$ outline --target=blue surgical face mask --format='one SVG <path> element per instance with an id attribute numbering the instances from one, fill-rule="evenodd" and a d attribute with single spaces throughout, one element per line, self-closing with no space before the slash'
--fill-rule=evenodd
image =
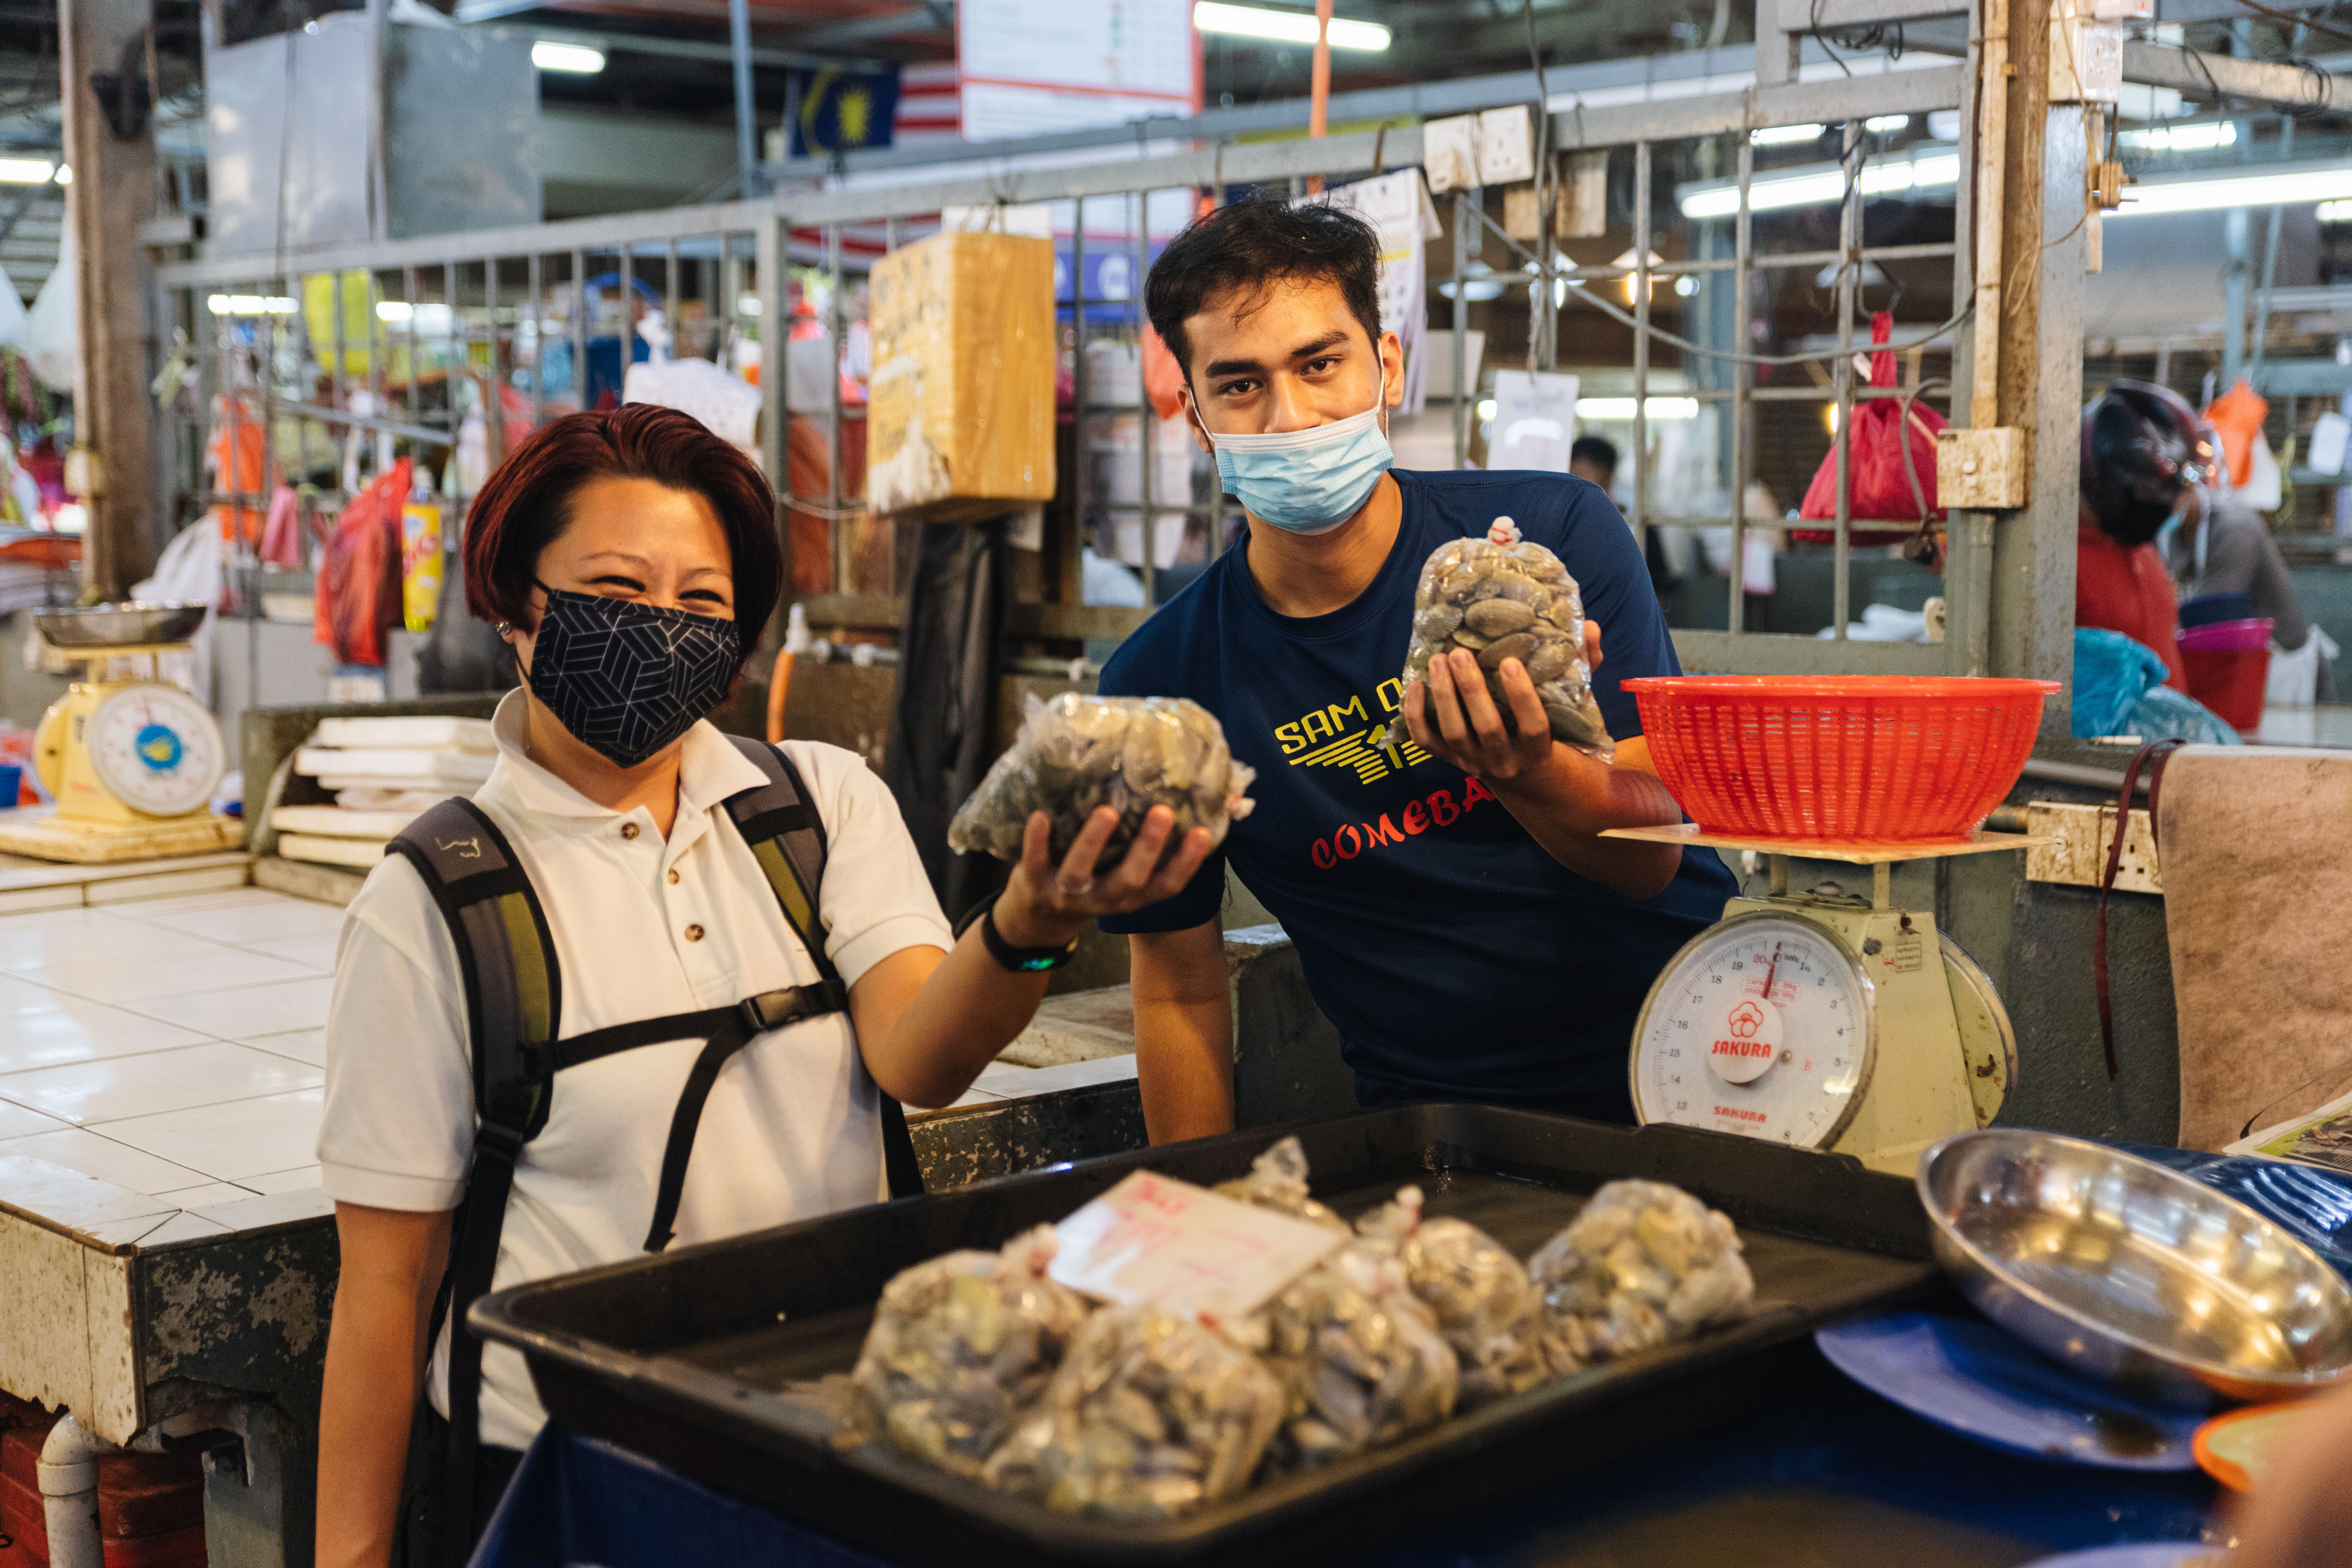
<path id="1" fill-rule="evenodd" d="M 1368 500 L 1380 477 L 1393 465 L 1393 453 L 1379 423 L 1380 405 L 1337 422 L 1298 430 L 1260 435 L 1212 435 L 1222 484 L 1255 518 L 1289 532 L 1307 536 L 1329 531 L 1346 522 Z"/>

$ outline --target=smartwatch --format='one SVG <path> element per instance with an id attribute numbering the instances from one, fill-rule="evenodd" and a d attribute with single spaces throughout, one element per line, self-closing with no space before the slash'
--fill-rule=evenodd
<path id="1" fill-rule="evenodd" d="M 994 897 L 967 912 L 957 927 L 958 937 L 977 920 L 980 926 L 983 944 L 992 960 L 1004 970 L 1014 973 L 1045 973 L 1066 966 L 1076 958 L 1079 941 L 1074 937 L 1068 944 L 1057 947 L 1015 947 L 1000 931 L 993 918 Z"/>

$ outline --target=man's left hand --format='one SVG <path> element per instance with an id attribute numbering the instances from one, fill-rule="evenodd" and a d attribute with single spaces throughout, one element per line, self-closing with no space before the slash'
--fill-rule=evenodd
<path id="1" fill-rule="evenodd" d="M 1410 736 L 1421 747 L 1469 774 L 1489 782 L 1517 778 L 1548 764 L 1556 743 L 1533 682 L 1519 659 L 1505 659 L 1498 674 L 1510 723 L 1497 706 L 1474 654 L 1457 647 L 1431 660 L 1427 683 L 1411 682 L 1401 696 Z M 1587 664 L 1596 670 L 1601 661 L 1601 629 L 1588 620 L 1584 628 Z"/>

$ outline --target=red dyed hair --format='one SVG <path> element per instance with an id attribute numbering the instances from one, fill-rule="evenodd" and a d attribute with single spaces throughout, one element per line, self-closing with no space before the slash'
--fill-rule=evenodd
<path id="1" fill-rule="evenodd" d="M 530 592 L 540 553 L 570 525 L 572 500 L 583 485 L 600 478 L 642 479 L 701 495 L 715 510 L 727 537 L 731 555 L 734 612 L 747 661 L 782 594 L 782 560 L 772 488 L 751 458 L 684 412 L 649 404 L 629 404 L 614 410 L 581 412 L 558 418 L 519 443 L 478 493 L 470 508 L 463 549 L 467 608 L 482 620 L 529 626 Z"/>

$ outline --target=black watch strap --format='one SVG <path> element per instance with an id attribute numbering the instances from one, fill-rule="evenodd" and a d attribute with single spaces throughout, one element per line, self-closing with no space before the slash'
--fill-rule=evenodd
<path id="1" fill-rule="evenodd" d="M 1000 931 L 992 916 L 996 900 L 991 899 L 965 916 L 958 928 L 958 936 L 977 919 L 984 946 L 997 965 L 1014 973 L 1044 973 L 1064 967 L 1076 958 L 1078 943 L 1076 938 L 1062 947 L 1014 947 Z"/>

